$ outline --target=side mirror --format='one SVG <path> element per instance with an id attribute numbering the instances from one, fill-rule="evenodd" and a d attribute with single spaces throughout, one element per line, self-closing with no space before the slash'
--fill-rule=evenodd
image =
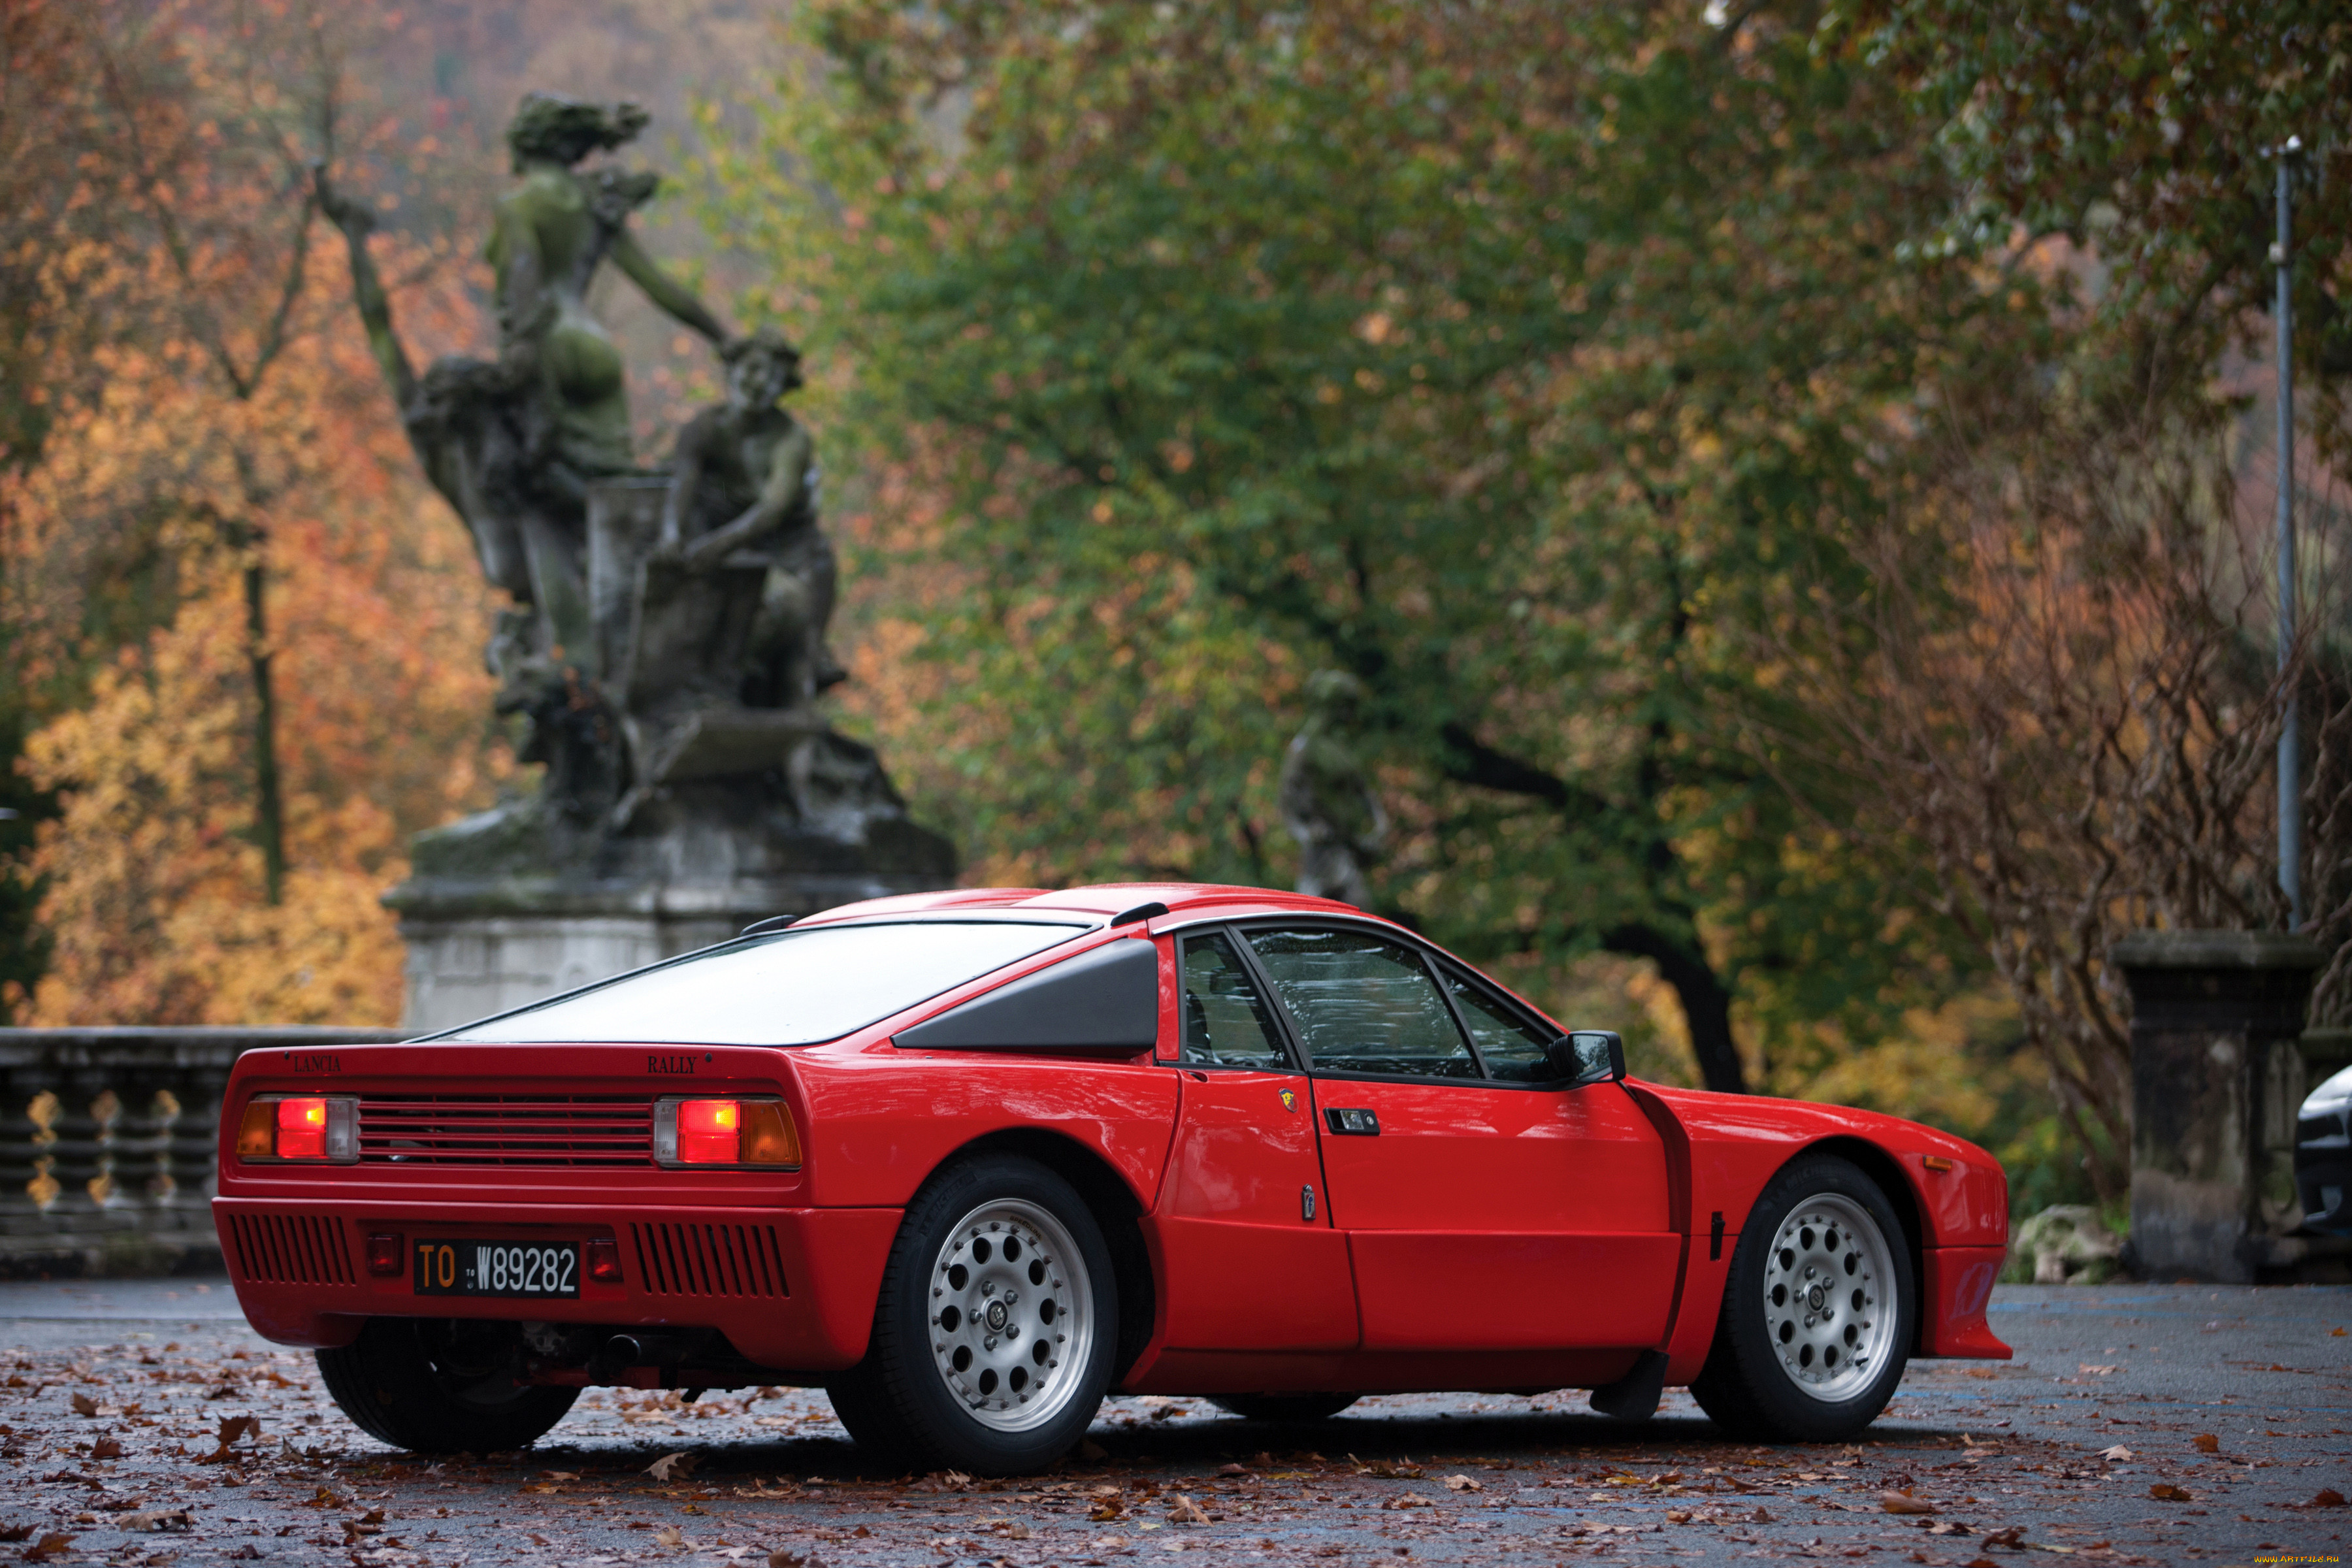
<path id="1" fill-rule="evenodd" d="M 1555 1076 L 1572 1087 L 1599 1082 L 1622 1080 L 1627 1076 L 1622 1038 L 1612 1031 L 1580 1030 L 1560 1037 L 1548 1047 L 1547 1056 Z"/>

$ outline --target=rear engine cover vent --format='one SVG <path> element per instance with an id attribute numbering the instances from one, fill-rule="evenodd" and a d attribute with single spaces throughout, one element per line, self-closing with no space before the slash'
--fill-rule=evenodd
<path id="1" fill-rule="evenodd" d="M 789 1294 L 773 1226 L 757 1225 L 657 1222 L 630 1225 L 641 1288 L 648 1295 L 712 1298 L 785 1298 Z"/>
<path id="2" fill-rule="evenodd" d="M 278 1284 L 350 1285 L 356 1282 L 342 1219 L 331 1215 L 237 1214 L 231 1216 L 231 1239 L 239 1272 L 249 1281 Z"/>

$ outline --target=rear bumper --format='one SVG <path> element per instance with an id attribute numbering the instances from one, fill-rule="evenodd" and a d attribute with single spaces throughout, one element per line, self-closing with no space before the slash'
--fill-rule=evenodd
<path id="1" fill-rule="evenodd" d="M 369 1317 L 450 1317 L 719 1330 L 746 1359 L 781 1372 L 829 1372 L 853 1366 L 865 1353 L 884 1263 L 903 1211 L 885 1208 L 653 1207 L 627 1205 L 365 1204 L 224 1198 L 213 1199 L 214 1215 L 240 1307 L 257 1332 L 278 1343 L 310 1347 L 348 1345 Z M 380 1278 L 367 1272 L 367 1237 L 385 1231 L 415 1238 L 545 1240 L 614 1238 L 621 1258 L 622 1279 L 609 1285 L 583 1279 L 576 1300 L 417 1296 L 407 1274 Z"/>
<path id="2" fill-rule="evenodd" d="M 1927 1248 L 1924 1250 L 1920 1294 L 1922 1322 L 1918 1352 L 1921 1356 L 1979 1359 L 2011 1359 L 2014 1352 L 1992 1334 L 1985 1320 L 1990 1293 L 2006 1258 L 2005 1247 Z"/>

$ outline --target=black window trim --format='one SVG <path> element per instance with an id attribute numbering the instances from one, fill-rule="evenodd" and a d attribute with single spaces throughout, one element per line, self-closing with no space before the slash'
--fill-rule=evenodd
<path id="1" fill-rule="evenodd" d="M 1219 921 L 1189 925 L 1170 933 L 1176 944 L 1174 951 L 1178 1019 L 1176 1056 L 1167 1058 L 1155 1058 L 1155 1063 L 1196 1072 L 1286 1072 L 1292 1076 L 1311 1076 L 1309 1069 L 1300 1065 L 1305 1055 L 1283 1004 L 1246 942 L 1230 922 Z M 1222 936 L 1268 1007 L 1279 1047 L 1286 1059 L 1284 1068 L 1254 1068 L 1221 1063 L 1199 1063 L 1183 1059 L 1186 1035 L 1184 945 L 1188 940 Z"/>
<path id="2" fill-rule="evenodd" d="M 1476 1044 L 1437 973 L 1438 955 L 1404 931 L 1385 925 L 1318 914 L 1300 917 L 1258 916 L 1225 922 L 1226 929 L 1239 938 L 1234 945 L 1273 1003 L 1295 1061 L 1306 1062 L 1305 1072 L 1311 1078 L 1331 1081 L 1487 1086 L 1540 1089 L 1550 1086 L 1496 1079 L 1489 1075 Z M 1295 1021 L 1244 933 L 1253 930 L 1339 930 L 1363 932 L 1404 949 L 1417 957 L 1459 1032 L 1478 1076 L 1464 1078 L 1425 1074 L 1392 1074 L 1321 1069 L 1314 1065 Z"/>

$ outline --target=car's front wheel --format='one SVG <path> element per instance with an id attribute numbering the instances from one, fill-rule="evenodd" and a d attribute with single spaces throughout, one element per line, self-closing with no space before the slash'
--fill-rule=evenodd
<path id="1" fill-rule="evenodd" d="M 1738 1436 L 1788 1441 L 1838 1441 L 1862 1431 L 1883 1411 L 1901 1378 L 1914 1335 L 1916 1293 L 1910 1255 L 1898 1217 L 1881 1187 L 1852 1163 L 1833 1155 L 1811 1155 L 1795 1161 L 1769 1182 L 1744 1226 L 1733 1258 L 1713 1346 L 1691 1392 L 1715 1422 Z"/>
<path id="2" fill-rule="evenodd" d="M 861 1447 L 912 1462 L 978 1473 L 1014 1473 L 1039 1468 L 1062 1457 L 1081 1439 L 1108 1389 L 1118 1331 L 1118 1305 L 1109 1252 L 1092 1214 L 1067 1181 L 1033 1161 L 999 1153 L 964 1160 L 935 1175 L 908 1207 L 886 1266 L 869 1348 L 862 1363 L 828 1389 L 837 1414 Z"/>
<path id="3" fill-rule="evenodd" d="M 370 1320 L 352 1345 L 315 1352 L 324 1385 L 339 1407 L 362 1431 L 396 1447 L 419 1453 L 491 1453 L 524 1447 L 555 1426 L 577 1399 L 579 1389 L 522 1384 L 516 1375 L 521 1365 L 520 1337 L 514 1326 L 504 1322 L 384 1318 Z"/>

